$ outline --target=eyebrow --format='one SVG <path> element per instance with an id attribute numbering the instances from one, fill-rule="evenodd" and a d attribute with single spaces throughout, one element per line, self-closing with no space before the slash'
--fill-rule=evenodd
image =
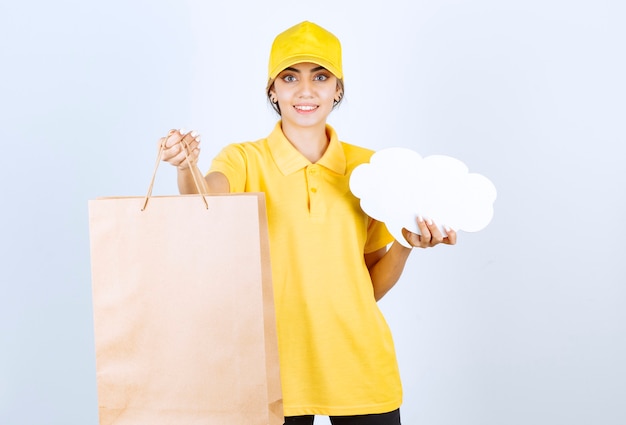
<path id="1" fill-rule="evenodd" d="M 283 70 L 284 71 L 289 71 L 299 73 L 302 72 L 296 68 L 288 67 Z M 322 66 L 319 66 L 312 69 L 311 68 L 311 72 L 316 72 L 322 70 L 326 70 L 326 68 Z"/>

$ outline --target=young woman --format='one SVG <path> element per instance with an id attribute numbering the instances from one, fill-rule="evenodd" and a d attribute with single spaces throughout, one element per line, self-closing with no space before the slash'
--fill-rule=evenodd
<path id="1" fill-rule="evenodd" d="M 199 152 L 200 135 L 173 130 L 159 142 L 165 145 L 162 159 L 178 167 L 178 185 L 181 193 L 196 193 L 195 177 L 205 183 L 207 193 L 262 192 L 266 193 L 285 418 L 285 424 L 313 424 L 314 415 L 329 415 L 333 424 L 378 425 L 400 424 L 401 384 L 391 333 L 376 303 L 399 279 L 411 250 L 394 241 L 383 224 L 367 216 L 349 189 L 350 174 L 356 166 L 369 161 L 373 151 L 339 141 L 334 129 L 326 123 L 329 113 L 341 102 L 344 91 L 340 41 L 332 34 L 311 22 L 303 22 L 277 35 L 270 54 L 267 96 L 281 118 L 269 136 L 254 142 L 234 144 L 225 147 L 213 161 L 209 171 L 204 177 L 196 165 Z M 441 243 L 455 244 L 457 235 L 451 228 L 445 238 L 432 221 L 417 218 L 421 235 L 404 230 L 404 236 L 411 246 L 425 248 Z"/>

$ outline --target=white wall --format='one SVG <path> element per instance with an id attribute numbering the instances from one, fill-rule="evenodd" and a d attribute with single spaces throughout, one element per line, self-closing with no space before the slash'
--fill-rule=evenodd
<path id="1" fill-rule="evenodd" d="M 345 103 L 330 119 L 343 140 L 375 148 L 406 145 L 424 155 L 445 154 L 458 158 L 493 181 L 498 189 L 494 220 L 482 233 L 461 233 L 458 245 L 413 253 L 402 281 L 381 303 L 394 332 L 405 389 L 403 420 L 407 425 L 626 424 L 626 312 L 625 183 L 626 58 L 624 52 L 626 7 L 619 1 L 388 0 L 383 2 L 284 2 L 228 1 L 218 7 L 202 1 L 26 1 L 0 4 L 0 105 L 2 164 L 0 222 L 0 424 L 97 424 L 86 200 L 100 196 L 144 194 L 147 187 L 158 137 L 174 126 L 198 130 L 203 136 L 202 167 L 207 167 L 213 154 L 227 142 L 257 139 L 267 134 L 276 120 L 264 99 L 267 54 L 274 34 L 302 20 L 312 20 L 333 31 L 343 42 L 347 91 Z M 176 193 L 174 170 L 163 166 L 156 183 L 158 193 Z"/>

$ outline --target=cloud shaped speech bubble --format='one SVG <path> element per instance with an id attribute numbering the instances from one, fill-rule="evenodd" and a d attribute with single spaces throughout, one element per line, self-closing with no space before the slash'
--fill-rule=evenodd
<path id="1" fill-rule="evenodd" d="M 374 153 L 369 162 L 356 167 L 350 178 L 350 189 L 354 195 L 360 199 L 362 209 L 373 218 L 383 222 L 396 240 L 405 246 L 410 247 L 402 234 L 402 227 L 416 233 L 420 233 L 415 220 L 418 215 L 435 221 L 445 236 L 444 225 L 458 231 L 476 232 L 487 226 L 493 217 L 493 204 L 497 195 L 495 187 L 491 181 L 482 175 L 468 172 L 467 166 L 458 159 L 442 155 L 434 155 L 423 158 L 416 152 L 406 148 L 387 148 Z"/>

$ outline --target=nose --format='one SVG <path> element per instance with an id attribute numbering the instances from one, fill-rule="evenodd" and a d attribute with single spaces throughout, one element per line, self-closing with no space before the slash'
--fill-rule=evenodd
<path id="1" fill-rule="evenodd" d="M 309 96 L 311 95 L 313 90 L 313 85 L 311 80 L 307 78 L 303 78 L 299 86 L 300 90 L 299 95 L 304 97 Z"/>

